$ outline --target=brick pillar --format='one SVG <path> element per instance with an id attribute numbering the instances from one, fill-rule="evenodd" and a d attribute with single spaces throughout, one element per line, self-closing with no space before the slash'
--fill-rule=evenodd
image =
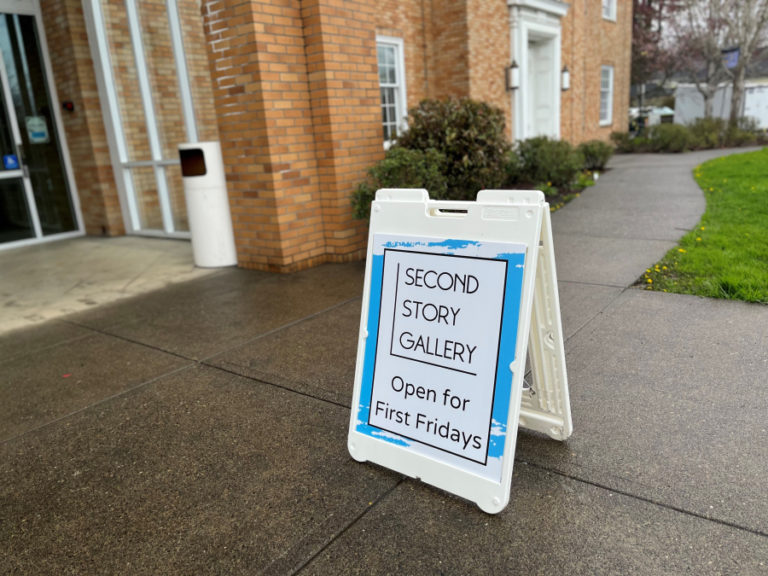
<path id="1" fill-rule="evenodd" d="M 324 252 L 324 229 L 320 207 L 312 125 L 312 116 L 303 39 L 303 27 L 298 0 L 267 1 L 211 0 L 203 4 L 203 15 L 214 94 L 238 254 L 239 265 L 243 267 L 276 270 L 295 269 L 300 261 L 320 257 Z"/>
<path id="2" fill-rule="evenodd" d="M 220 132 L 240 265 L 244 267 L 288 271 L 331 260 L 335 261 L 361 257 L 365 243 L 365 224 L 353 220 L 349 195 L 368 167 L 382 156 L 374 31 L 366 19 L 374 9 L 363 3 L 347 2 L 340 8 L 329 1 L 253 0 L 244 4 L 237 0 L 210 0 L 202 7 Z"/>
<path id="3" fill-rule="evenodd" d="M 512 116 L 511 95 L 506 92 L 505 69 L 511 63 L 509 9 L 506 0 L 467 0 L 467 10 L 469 86 L 468 96 L 476 100 L 480 100 L 497 107 L 504 111 L 507 123 L 507 135 L 511 134 Z"/>
<path id="4" fill-rule="evenodd" d="M 329 259 L 337 261 L 362 257 L 365 246 L 366 224 L 352 219 L 350 196 L 355 187 L 364 177 L 367 169 L 383 157 L 380 102 L 374 22 L 376 9 L 375 3 L 362 1 L 305 0 L 302 4 L 309 75 L 318 170 L 325 227 L 325 243 Z"/>
<path id="5" fill-rule="evenodd" d="M 442 99 L 449 97 L 466 97 L 470 96 L 469 50 L 467 0 L 435 0 L 432 4 L 432 28 L 434 48 L 434 73 L 432 77 L 433 93 L 435 98 Z"/>
<path id="6" fill-rule="evenodd" d="M 507 0 L 434 0 L 431 6 L 431 27 L 434 50 L 432 60 L 434 64 L 431 96 L 440 99 L 448 97 L 468 97 L 496 106 L 505 112 L 508 133 L 511 133 L 512 117 L 511 99 L 505 88 L 505 68 L 510 62 L 510 32 Z"/>

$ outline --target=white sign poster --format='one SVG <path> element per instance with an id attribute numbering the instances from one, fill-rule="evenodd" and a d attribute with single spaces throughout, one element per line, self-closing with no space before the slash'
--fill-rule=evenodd
<path id="1" fill-rule="evenodd" d="M 496 482 L 500 481 L 513 374 L 509 369 L 515 358 L 525 259 L 524 244 L 410 237 L 375 234 L 374 241 L 366 346 L 356 431 L 392 443 Z"/>
<path id="2" fill-rule="evenodd" d="M 46 118 L 43 116 L 29 116 L 25 118 L 28 137 L 31 144 L 38 144 L 50 142 L 50 138 Z"/>

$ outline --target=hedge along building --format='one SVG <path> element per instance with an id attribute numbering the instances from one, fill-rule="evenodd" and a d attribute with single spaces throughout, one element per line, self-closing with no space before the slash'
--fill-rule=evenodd
<path id="1" fill-rule="evenodd" d="M 403 125 L 407 109 L 425 98 L 468 97 L 488 102 L 505 110 L 510 138 L 519 139 L 542 134 L 578 142 L 594 138 L 606 139 L 612 130 L 624 128 L 629 96 L 631 2 L 625 0 L 437 0 L 0 0 L 0 34 L 2 95 L 0 138 L 5 169 L 0 175 L 0 248 L 83 234 L 189 237 L 177 149 L 180 142 L 216 140 L 222 145 L 239 266 L 287 272 L 327 261 L 347 261 L 364 255 L 366 224 L 352 219 L 350 193 Z M 517 87 L 506 85 L 511 62 L 518 65 Z M 570 87 L 563 86 L 565 67 L 569 71 Z"/>

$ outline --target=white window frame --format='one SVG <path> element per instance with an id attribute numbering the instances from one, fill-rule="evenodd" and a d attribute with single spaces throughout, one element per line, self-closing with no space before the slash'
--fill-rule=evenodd
<path id="1" fill-rule="evenodd" d="M 404 51 L 404 43 L 402 38 L 387 36 L 377 35 L 376 39 L 377 53 L 379 46 L 386 46 L 395 48 L 395 62 L 396 82 L 394 86 L 387 86 L 395 88 L 397 124 L 396 130 L 398 136 L 403 133 L 407 126 L 407 96 Z M 386 150 L 393 144 L 394 140 L 385 140 L 383 144 Z"/>
<path id="2" fill-rule="evenodd" d="M 600 126 L 608 126 L 612 124 L 613 101 L 614 85 L 614 70 L 613 66 L 601 66 L 600 83 Z M 603 77 L 605 73 L 608 73 L 608 90 L 603 90 Z M 607 115 L 603 116 L 603 107 L 604 98 L 605 98 L 606 108 L 605 106 L 606 114 Z"/>
<path id="3" fill-rule="evenodd" d="M 186 239 L 190 239 L 190 232 L 175 230 L 165 170 L 178 170 L 179 157 L 165 158 L 161 145 L 159 129 L 155 111 L 156 104 L 147 71 L 143 41 L 143 32 L 139 16 L 139 0 L 124 0 L 129 31 L 133 49 L 139 90 L 141 94 L 148 137 L 150 146 L 151 160 L 137 160 L 130 158 L 119 107 L 117 83 L 114 74 L 102 6 L 102 0 L 83 0 L 84 13 L 103 114 L 107 128 L 107 136 L 127 233 L 149 236 L 163 236 Z M 184 122 L 188 142 L 198 142 L 198 137 L 189 75 L 187 67 L 177 0 L 165 0 Z M 152 168 L 154 171 L 163 224 L 163 230 L 142 228 L 132 173 L 133 168 Z"/>
<path id="4" fill-rule="evenodd" d="M 617 19 L 616 12 L 617 14 L 617 4 L 616 0 L 602 0 L 602 15 L 603 19 L 613 21 L 615 22 Z"/>

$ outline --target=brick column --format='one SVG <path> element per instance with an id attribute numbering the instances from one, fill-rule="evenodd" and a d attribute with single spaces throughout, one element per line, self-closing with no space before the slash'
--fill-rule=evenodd
<path id="1" fill-rule="evenodd" d="M 433 93 L 435 98 L 441 99 L 449 97 L 468 97 L 470 93 L 470 83 L 469 50 L 467 0 L 435 0 L 432 4 L 432 28 L 434 48 L 434 73 L 432 77 Z"/>
<path id="2" fill-rule="evenodd" d="M 326 249 L 329 259 L 337 261 L 362 257 L 365 246 L 365 223 L 352 220 L 350 196 L 356 185 L 364 178 L 366 170 L 383 157 L 381 118 L 374 22 L 376 9 L 375 2 L 320 0 L 305 0 L 302 4 L 316 150 L 325 232 Z"/>
<path id="3" fill-rule="evenodd" d="M 361 257 L 365 244 L 365 224 L 353 220 L 349 195 L 368 167 L 382 156 L 374 30 L 367 19 L 373 9 L 364 3 L 323 1 L 273 0 L 210 0 L 202 7 L 220 132 L 240 265 L 244 267 L 288 271 L 319 263 Z"/>
<path id="4" fill-rule="evenodd" d="M 507 122 L 507 134 L 511 134 L 512 118 L 511 95 L 506 92 L 505 69 L 511 63 L 509 11 L 507 0 L 467 0 L 469 89 L 468 96 L 476 100 L 480 100 L 504 110 Z"/>
<path id="5" fill-rule="evenodd" d="M 304 42 L 299 0 L 268 1 L 212 0 L 203 4 L 203 15 L 215 101 L 237 247 L 239 265 L 243 267 L 276 270 L 293 270 L 300 262 L 323 256 L 324 229 L 320 207 Z"/>

